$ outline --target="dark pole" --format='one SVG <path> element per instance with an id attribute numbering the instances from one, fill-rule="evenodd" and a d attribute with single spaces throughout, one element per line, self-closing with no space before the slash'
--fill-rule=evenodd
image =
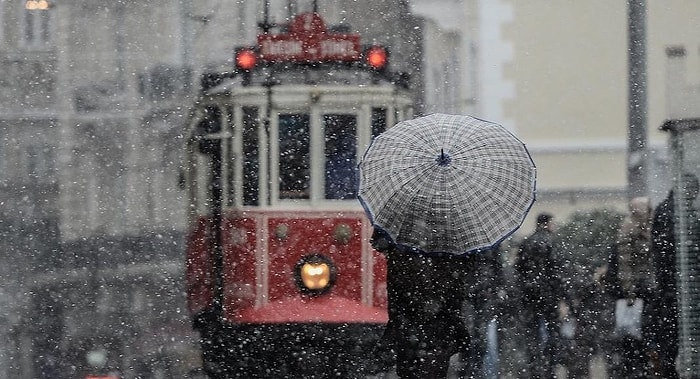
<path id="1" fill-rule="evenodd" d="M 646 9 L 645 0 L 628 0 L 628 68 L 629 72 L 628 83 L 628 156 L 627 160 L 628 172 L 628 197 L 647 196 L 647 156 L 646 145 L 647 113 L 647 98 L 646 89 L 647 85 L 646 70 Z"/>
<path id="2" fill-rule="evenodd" d="M 263 85 L 266 89 L 266 105 L 265 114 L 263 118 L 263 126 L 266 138 L 266 142 L 268 153 L 268 158 L 271 150 L 270 133 L 269 134 L 273 103 L 272 98 L 272 88 L 275 83 L 273 68 L 270 64 L 265 71 L 265 80 Z M 261 28 L 264 33 L 268 33 L 275 24 L 269 22 L 269 0 L 266 0 L 264 6 L 264 20 L 261 24 Z M 271 197 L 270 190 L 272 186 L 271 169 L 270 165 L 271 159 L 268 159 L 267 172 L 267 188 L 266 190 L 267 196 L 264 200 L 264 204 L 271 204 Z"/>
<path id="3" fill-rule="evenodd" d="M 265 33 L 269 32 L 272 26 L 269 22 L 270 5 L 269 0 L 265 0 L 263 4 L 263 20 L 259 25 L 260 29 Z"/>
<path id="4" fill-rule="evenodd" d="M 214 281 L 214 305 L 216 313 L 219 318 L 223 317 L 224 290 L 223 265 L 223 237 L 222 233 L 223 221 L 223 195 L 222 176 L 223 172 L 222 157 L 221 155 L 223 151 L 221 140 L 211 140 L 210 143 L 213 143 L 211 154 L 212 161 L 211 172 L 212 173 L 210 185 L 212 220 L 211 236 L 213 261 Z"/>

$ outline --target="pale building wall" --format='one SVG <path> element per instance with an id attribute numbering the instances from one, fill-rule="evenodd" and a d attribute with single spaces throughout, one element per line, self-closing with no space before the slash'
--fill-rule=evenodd
<path id="1" fill-rule="evenodd" d="M 423 22 L 424 48 L 422 56 L 422 70 L 425 89 L 423 94 L 424 102 L 423 113 L 427 114 L 435 112 L 453 114 L 460 113 L 460 102 L 459 85 L 454 85 L 460 81 L 460 55 L 461 40 L 460 36 L 455 30 L 447 31 L 441 29 L 439 25 L 431 19 L 427 19 Z"/>
<path id="2" fill-rule="evenodd" d="M 541 211 L 552 211 L 561 221 L 577 210 L 605 207 L 626 211 L 627 207 L 628 91 L 628 10 L 626 1 L 593 0 L 589 1 L 445 0 L 437 1 L 413 0 L 413 10 L 436 20 L 444 29 L 457 29 L 462 39 L 459 93 L 462 113 L 475 114 L 502 124 L 514 132 L 527 144 L 538 167 L 538 200 L 520 232 L 526 233 L 532 230 L 535 215 Z M 688 83 L 700 83 L 700 58 L 697 52 L 700 42 L 697 26 L 700 19 L 700 2 L 689 0 L 671 0 L 662 2 L 646 1 L 648 126 L 647 130 L 649 194 L 654 202 L 660 200 L 666 190 L 667 135 L 657 129 L 669 115 L 667 110 L 691 105 L 667 104 L 667 70 L 686 71 Z M 683 61 L 668 69 L 666 63 L 666 47 L 684 45 L 689 52 Z M 454 9 L 460 9 L 462 22 L 454 22 Z"/>
<path id="3" fill-rule="evenodd" d="M 600 0 L 585 2 L 508 1 L 514 14 L 512 22 L 505 25 L 503 33 L 513 44 L 513 60 L 502 66 L 506 76 L 514 83 L 516 95 L 503 105 L 517 133 L 528 146 L 538 169 L 538 204 L 528 218 L 533 220 L 539 210 L 553 212 L 562 221 L 573 212 L 593 207 L 611 207 L 624 209 L 626 181 L 627 92 L 626 3 Z M 526 226 L 533 226 L 535 221 L 527 221 Z M 606 194 L 604 202 L 599 201 L 602 194 Z M 597 194 L 594 202 L 591 193 Z"/>
<path id="4" fill-rule="evenodd" d="M 625 1 L 612 2 L 603 0 L 581 2 L 517 1 L 509 0 L 514 13 L 513 22 L 504 26 L 504 33 L 514 46 L 514 59 L 503 67 L 507 77 L 515 83 L 516 96 L 504 106 L 515 130 L 529 146 L 538 168 L 538 203 L 529 218 L 533 218 L 539 209 L 555 211 L 561 220 L 576 211 L 605 206 L 626 211 L 628 105 L 627 6 Z M 666 117 L 666 46 L 681 44 L 700 47 L 700 37 L 697 33 L 697 22 L 700 17 L 700 2 L 685 0 L 676 0 L 668 2 L 647 2 L 647 61 L 648 133 L 650 191 L 657 191 L 658 182 L 666 179 L 664 175 L 666 136 L 657 129 Z M 699 67 L 696 54 L 685 62 L 690 67 Z M 688 76 L 690 81 L 698 81 L 698 69 Z M 656 192 L 649 194 L 654 198 L 658 198 Z"/>

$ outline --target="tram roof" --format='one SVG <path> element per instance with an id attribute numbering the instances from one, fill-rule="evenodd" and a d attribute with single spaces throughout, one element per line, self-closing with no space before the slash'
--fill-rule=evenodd
<path id="1" fill-rule="evenodd" d="M 247 88 L 264 88 L 272 83 L 272 88 L 288 88 L 309 86 L 335 88 L 345 87 L 350 88 L 365 88 L 378 87 L 405 88 L 405 85 L 401 84 L 387 76 L 383 77 L 359 68 L 344 67 L 342 68 L 324 69 L 306 68 L 275 72 L 272 80 L 263 72 L 252 73 L 247 82 L 242 75 L 225 78 L 218 84 L 203 91 L 204 95 L 211 95 L 226 94 L 236 90 Z"/>

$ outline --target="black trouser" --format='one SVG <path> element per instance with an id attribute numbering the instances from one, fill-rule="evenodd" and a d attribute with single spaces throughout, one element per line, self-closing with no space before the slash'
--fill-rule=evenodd
<path id="1" fill-rule="evenodd" d="M 613 357 L 611 367 L 609 367 L 609 377 L 617 379 L 640 379 L 650 377 L 651 370 L 650 358 L 648 348 L 648 344 L 643 340 L 630 337 L 624 337 L 616 340 L 614 344 Z"/>
<path id="2" fill-rule="evenodd" d="M 556 352 L 557 340 L 559 337 L 556 313 L 556 308 L 554 305 L 551 312 L 540 312 L 530 309 L 524 310 L 525 316 L 524 325 L 524 332 L 526 340 L 526 350 L 528 357 L 528 367 L 531 378 L 551 379 L 555 377 Z"/>
<path id="3" fill-rule="evenodd" d="M 661 377 L 665 379 L 674 379 L 679 377 L 676 366 L 676 359 L 679 351 L 678 344 L 679 335 L 678 330 L 678 317 L 677 304 L 673 301 L 667 301 L 654 304 L 654 313 L 652 329 L 653 338 L 658 356 L 658 360 L 656 363 L 657 369 Z"/>

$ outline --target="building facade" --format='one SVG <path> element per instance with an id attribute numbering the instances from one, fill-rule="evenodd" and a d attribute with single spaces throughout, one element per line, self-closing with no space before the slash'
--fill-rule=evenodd
<path id="1" fill-rule="evenodd" d="M 626 211 L 628 195 L 628 163 L 642 158 L 647 166 L 646 183 L 648 194 L 655 203 L 661 200 L 668 186 L 662 185 L 668 165 L 666 135 L 658 130 L 668 113 L 666 49 L 677 45 L 696 46 L 700 43 L 696 21 L 700 15 L 700 4 L 691 0 L 676 0 L 665 2 L 637 1 L 645 8 L 646 88 L 646 145 L 641 156 L 629 156 L 629 100 L 628 29 L 630 17 L 627 1 L 611 1 L 564 2 L 500 0 L 413 0 L 413 8 L 415 12 L 435 21 L 444 30 L 456 30 L 460 38 L 460 79 L 452 81 L 459 84 L 459 112 L 472 114 L 501 123 L 519 136 L 527 145 L 538 168 L 538 199 L 521 231 L 524 235 L 534 229 L 534 216 L 541 211 L 553 212 L 561 222 L 575 211 L 604 207 Z M 692 84 L 698 81 L 697 72 L 686 68 L 698 66 L 697 56 L 689 55 L 682 65 L 670 70 L 685 69 Z"/>
<path id="2" fill-rule="evenodd" d="M 409 72 L 414 88 L 422 88 L 420 42 L 423 25 L 410 14 L 407 1 L 309 1 L 269 1 L 242 1 L 236 2 L 169 0 L 156 4 L 124 1 L 100 3 L 86 0 L 0 0 L 0 60 L 4 71 L 0 78 L 0 168 L 0 244 L 3 256 L 0 318 L 5 326 L 0 336 L 11 343 L 0 348 L 0 377 L 32 378 L 37 377 L 70 378 L 115 370 L 125 378 L 145 377 L 170 378 L 194 377 L 200 364 L 197 336 L 193 333 L 184 302 L 184 240 L 186 217 L 182 176 L 183 127 L 192 102 L 199 91 L 201 73 L 231 71 L 234 47 L 253 45 L 267 9 L 269 23 L 283 25 L 296 13 L 317 10 L 329 25 L 361 34 L 363 43 L 380 43 L 390 47 L 393 70 Z M 422 108 L 422 91 L 416 90 L 416 109 Z"/>

